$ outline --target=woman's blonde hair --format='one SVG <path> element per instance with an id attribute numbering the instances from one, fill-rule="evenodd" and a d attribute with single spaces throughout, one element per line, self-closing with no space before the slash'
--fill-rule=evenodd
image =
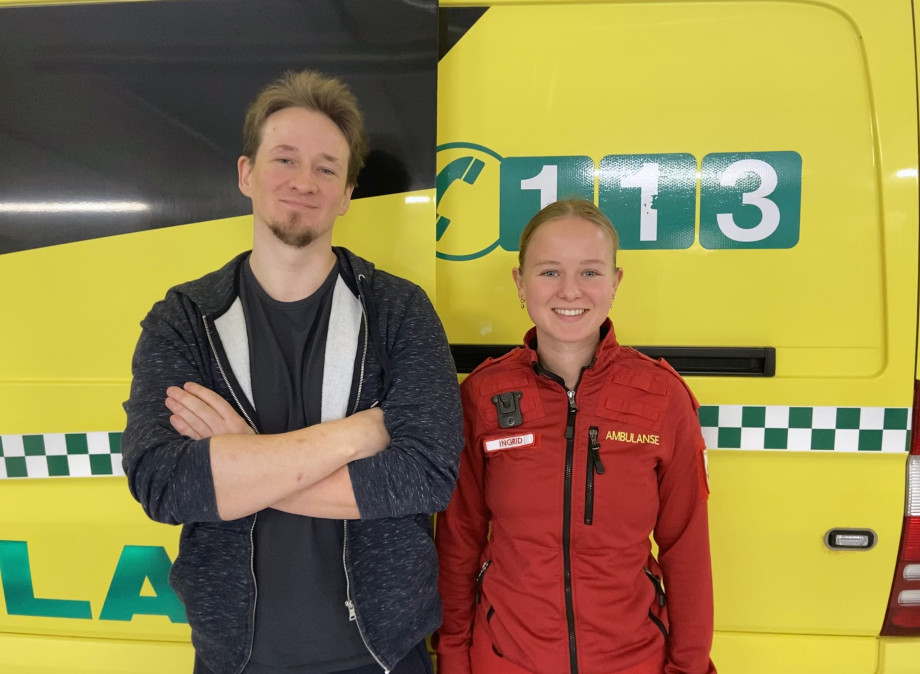
<path id="1" fill-rule="evenodd" d="M 618 249 L 618 235 L 615 228 L 609 218 L 596 206 L 592 202 L 582 199 L 567 199 L 554 202 L 541 209 L 526 225 L 521 235 L 519 249 L 519 266 L 523 269 L 527 248 L 536 230 L 543 224 L 570 216 L 578 217 L 597 225 L 607 234 L 611 242 L 614 268 L 616 268 L 616 257 Z"/>

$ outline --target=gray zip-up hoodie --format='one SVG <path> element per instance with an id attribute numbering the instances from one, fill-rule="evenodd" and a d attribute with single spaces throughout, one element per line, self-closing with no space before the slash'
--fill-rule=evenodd
<path id="1" fill-rule="evenodd" d="M 456 373 L 443 328 L 427 296 L 418 286 L 382 271 L 344 249 L 336 248 L 341 278 L 334 292 L 323 386 L 323 419 L 339 417 L 380 404 L 392 444 L 376 456 L 348 464 L 361 519 L 345 521 L 344 563 L 352 611 L 368 649 L 386 671 L 441 622 L 440 601 L 437 592 L 437 560 L 430 529 L 430 514 L 445 509 L 455 484 L 462 441 L 462 421 Z M 238 291 L 240 266 L 248 252 L 200 279 L 173 288 L 145 317 L 133 361 L 133 378 L 122 445 L 124 467 L 132 493 L 154 521 L 184 525 L 170 581 L 185 606 L 196 652 L 218 674 L 235 674 L 243 670 L 251 653 L 257 591 L 253 570 L 253 531 L 256 515 L 223 522 L 218 515 L 207 439 L 196 441 L 180 435 L 171 427 L 165 401 L 166 387 L 195 381 L 223 395 L 246 419 L 254 419 L 248 357 L 248 339 Z"/>

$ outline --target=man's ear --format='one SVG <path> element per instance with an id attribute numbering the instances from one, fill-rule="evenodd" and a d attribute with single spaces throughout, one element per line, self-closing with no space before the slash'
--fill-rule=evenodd
<path id="1" fill-rule="evenodd" d="M 338 214 L 340 216 L 345 215 L 349 208 L 352 194 L 356 185 L 346 185 L 344 192 L 343 197 Z"/>
<path id="2" fill-rule="evenodd" d="M 242 194 L 248 197 L 251 197 L 251 186 L 252 163 L 248 156 L 243 155 L 238 160 L 238 185 Z"/>

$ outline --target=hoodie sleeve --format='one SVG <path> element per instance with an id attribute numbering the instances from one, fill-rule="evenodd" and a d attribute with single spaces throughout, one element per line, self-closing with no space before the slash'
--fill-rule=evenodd
<path id="1" fill-rule="evenodd" d="M 350 463 L 349 469 L 356 500 L 362 519 L 372 519 L 420 513 L 432 514 L 445 509 L 455 485 L 462 442 L 462 423 L 457 374 L 443 327 L 430 302 L 421 287 L 413 286 L 389 353 L 389 375 L 388 386 L 381 401 L 385 424 L 391 439 L 391 447 L 375 456 Z"/>
<path id="2" fill-rule="evenodd" d="M 122 438 L 123 465 L 131 492 L 152 520 L 170 524 L 177 524 L 195 521 L 219 521 L 210 463 L 209 440 L 194 441 L 181 435 L 169 424 L 170 412 L 165 404 L 167 387 L 193 381 L 208 385 L 206 354 L 194 337 L 201 318 L 193 307 L 184 305 L 174 292 L 156 304 L 141 324 L 142 333 L 135 350 L 132 365 L 133 378 L 129 398 L 124 407 L 127 414 L 127 425 Z"/>

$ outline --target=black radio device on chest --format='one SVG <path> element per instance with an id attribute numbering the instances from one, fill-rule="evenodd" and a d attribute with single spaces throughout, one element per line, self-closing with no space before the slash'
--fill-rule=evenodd
<path id="1" fill-rule="evenodd" d="M 519 402 L 522 395 L 521 391 L 512 391 L 495 395 L 491 399 L 497 410 L 499 425 L 502 428 L 509 428 L 521 425 L 523 421 Z"/>

